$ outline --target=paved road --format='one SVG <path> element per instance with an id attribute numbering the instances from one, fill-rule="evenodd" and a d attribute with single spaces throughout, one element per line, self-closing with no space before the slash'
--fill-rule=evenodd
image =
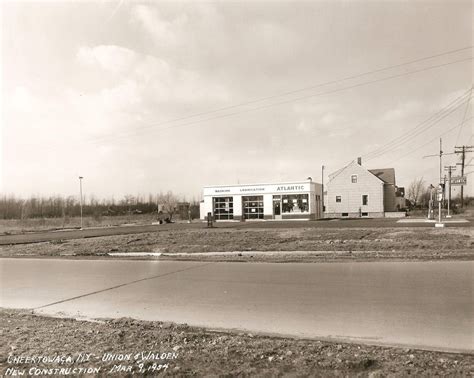
<path id="1" fill-rule="evenodd" d="M 402 262 L 311 264 L 231 263 L 200 263 L 194 262 L 75 260 L 0 259 L 1 286 L 0 306 L 15 308 L 35 308 L 36 312 L 48 314 L 62 313 L 76 316 L 95 317 L 116 317 L 129 316 L 140 319 L 172 321 L 200 326 L 248 330 L 252 332 L 276 333 L 301 337 L 337 339 L 373 343 L 458 351 L 470 351 L 474 350 L 473 311 L 474 262 Z"/>
<path id="2" fill-rule="evenodd" d="M 0 245 L 19 244 L 23 244 L 56 240 L 63 240 L 89 238 L 104 236 L 132 234 L 150 232 L 158 232 L 164 230 L 205 229 L 206 225 L 201 222 L 197 221 L 191 224 L 183 223 L 156 225 L 142 225 L 111 227 L 79 230 L 34 232 L 21 234 L 7 235 L 0 236 Z M 348 219 L 346 220 L 337 220 L 331 221 L 327 220 L 311 221 L 287 221 L 225 222 L 216 224 L 217 228 L 251 229 L 260 228 L 297 228 L 301 227 L 318 228 L 343 228 L 366 227 L 384 228 L 387 227 L 433 227 L 433 224 L 423 223 L 419 223 L 405 224 L 397 223 L 397 219 Z M 447 224 L 448 227 L 471 227 L 472 223 Z"/>

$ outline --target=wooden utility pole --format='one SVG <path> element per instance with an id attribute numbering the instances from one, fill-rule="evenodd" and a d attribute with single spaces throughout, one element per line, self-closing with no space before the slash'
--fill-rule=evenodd
<path id="1" fill-rule="evenodd" d="M 439 184 L 442 184 L 442 158 L 443 154 L 442 147 L 442 140 L 440 137 L 440 149 L 438 154 L 430 155 L 423 156 L 423 158 L 430 157 L 438 157 L 439 155 Z"/>
<path id="2" fill-rule="evenodd" d="M 322 185 L 321 184 L 322 196 L 321 194 L 322 208 L 321 217 L 324 218 L 325 207 L 324 206 L 324 171 L 325 167 L 326 166 L 322 165 L 322 175 L 321 179 Z"/>
<path id="3" fill-rule="evenodd" d="M 442 169 L 442 157 L 443 153 L 442 148 L 442 140 L 440 137 L 440 150 L 439 155 L 440 163 L 439 161 L 440 167 L 439 165 L 440 173 L 439 171 L 440 177 L 439 175 L 440 179 L 439 182 L 441 185 Z"/>
<path id="4" fill-rule="evenodd" d="M 474 152 L 473 151 L 474 146 L 468 146 L 462 145 L 464 146 L 455 146 L 455 154 L 461 154 L 461 177 L 464 177 L 465 157 L 466 153 L 470 152 Z M 461 206 L 462 208 L 464 204 L 463 193 L 463 185 L 461 185 Z"/>
<path id="5" fill-rule="evenodd" d="M 447 214 L 446 218 L 451 218 L 450 211 L 451 193 L 451 184 L 452 170 L 456 170 L 456 166 L 450 166 L 452 165 L 448 166 L 445 166 L 445 170 L 449 171 L 448 172 L 448 181 L 449 189 L 447 203 Z M 445 187 L 445 192 L 446 190 L 446 185 Z"/>

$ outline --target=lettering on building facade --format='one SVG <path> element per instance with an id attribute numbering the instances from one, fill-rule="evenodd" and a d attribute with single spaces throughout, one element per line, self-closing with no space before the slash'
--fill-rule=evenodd
<path id="1" fill-rule="evenodd" d="M 279 186 L 277 187 L 277 191 L 289 191 L 300 190 L 304 190 L 304 186 L 302 185 L 293 185 L 291 186 Z"/>

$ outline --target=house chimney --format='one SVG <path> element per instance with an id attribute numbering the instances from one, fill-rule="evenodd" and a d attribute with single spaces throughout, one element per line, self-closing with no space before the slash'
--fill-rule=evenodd
<path id="1" fill-rule="evenodd" d="M 360 157 L 358 157 L 357 160 L 358 165 L 362 165 L 362 158 Z"/>

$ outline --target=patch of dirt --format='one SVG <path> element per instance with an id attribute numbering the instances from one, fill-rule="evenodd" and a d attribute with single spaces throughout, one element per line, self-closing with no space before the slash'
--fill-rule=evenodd
<path id="1" fill-rule="evenodd" d="M 203 229 L 178 229 L 129 235 L 121 235 L 18 245 L 0 246 L 0 257 L 29 256 L 70 256 L 90 257 L 105 256 L 110 252 L 162 252 L 168 254 L 161 259 L 184 258 L 172 255 L 176 253 L 251 251 L 309 251 L 315 254 L 296 254 L 290 258 L 273 254 L 269 257 L 261 254 L 258 259 L 244 257 L 239 261 L 328 261 L 341 260 L 368 261 L 388 259 L 407 260 L 426 260 L 453 259 L 472 260 L 474 256 L 474 228 L 452 228 L 445 229 L 423 228 L 325 228 L 231 229 L 227 228 Z M 205 260 L 207 256 L 199 256 L 194 259 Z M 191 255 L 184 259 L 193 259 Z"/>
<path id="2" fill-rule="evenodd" d="M 139 321 L 127 318 L 89 322 L 32 315 L 27 311 L 0 309 L 0 375 L 6 375 L 7 369 L 14 368 L 29 373 L 30 369 L 91 368 L 100 368 L 99 374 L 112 374 L 114 366 L 131 367 L 131 372 L 116 371 L 116 376 L 135 375 L 222 376 L 369 376 L 470 376 L 474 370 L 474 355 L 449 353 L 321 341 L 262 336 L 246 333 L 215 331 L 171 323 Z M 22 357 L 43 356 L 69 356 L 72 362 L 59 363 L 42 361 L 15 363 Z M 130 355 L 130 360 L 102 361 L 103 357 L 110 355 Z M 80 353 L 91 354 L 89 361 L 80 361 Z M 150 352 L 161 359 L 144 359 Z M 157 370 L 160 364 L 168 367 Z"/>

